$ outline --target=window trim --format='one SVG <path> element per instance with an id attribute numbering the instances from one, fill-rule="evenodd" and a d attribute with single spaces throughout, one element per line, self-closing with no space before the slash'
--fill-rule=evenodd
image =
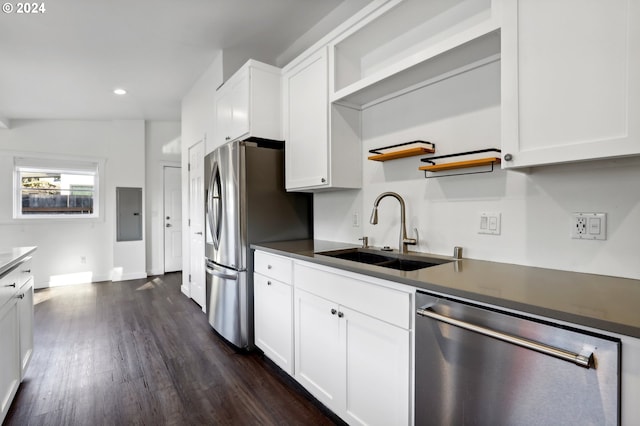
<path id="1" fill-rule="evenodd" d="M 79 220 L 84 221 L 99 220 L 104 217 L 104 178 L 105 160 L 101 158 L 85 157 L 75 157 L 36 153 L 21 153 L 13 156 L 13 219 L 23 221 L 44 221 L 48 220 L 57 221 L 74 221 Z M 21 171 L 35 170 L 58 173 L 67 172 L 82 174 L 90 174 L 94 176 L 94 186 L 93 213 L 89 214 L 22 214 L 22 186 L 20 177 Z"/>

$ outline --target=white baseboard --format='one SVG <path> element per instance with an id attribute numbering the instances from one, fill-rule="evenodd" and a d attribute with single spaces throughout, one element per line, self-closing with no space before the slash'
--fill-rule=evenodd
<path id="1" fill-rule="evenodd" d="M 181 286 L 181 292 L 186 296 L 190 298 L 190 290 L 188 286 L 185 286 L 184 284 L 182 285 Z"/>
<path id="2" fill-rule="evenodd" d="M 121 278 L 113 282 L 121 281 L 124 281 L 136 279 L 142 279 L 147 278 L 147 273 L 145 272 L 133 272 L 131 273 L 123 274 Z"/>

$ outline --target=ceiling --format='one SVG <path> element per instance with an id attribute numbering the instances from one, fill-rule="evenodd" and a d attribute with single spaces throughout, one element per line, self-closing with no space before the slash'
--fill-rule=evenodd
<path id="1" fill-rule="evenodd" d="M 320 20 L 347 0 L 55 0 L 44 3 L 46 12 L 37 14 L 1 13 L 0 18 L 0 120 L 25 119 L 122 119 L 179 120 L 182 98 L 222 50 L 233 49 L 259 52 L 261 57 L 276 58 Z M 113 90 L 120 87 L 126 89 L 127 95 L 115 96 Z"/>

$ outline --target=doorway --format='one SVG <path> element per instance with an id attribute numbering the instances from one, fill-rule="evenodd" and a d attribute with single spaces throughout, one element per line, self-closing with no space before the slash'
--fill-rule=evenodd
<path id="1" fill-rule="evenodd" d="M 170 166 L 163 166 L 163 192 L 164 206 L 163 210 L 164 226 L 164 273 L 173 272 L 182 270 L 182 231 L 181 168 Z"/>
<path id="2" fill-rule="evenodd" d="M 189 282 L 190 288 L 190 297 L 205 310 L 206 293 L 205 278 L 204 227 L 204 142 L 200 141 L 189 148 L 189 222 L 190 262 Z"/>

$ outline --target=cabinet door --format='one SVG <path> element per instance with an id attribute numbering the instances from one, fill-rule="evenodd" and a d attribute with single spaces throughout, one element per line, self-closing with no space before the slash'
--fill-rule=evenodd
<path id="1" fill-rule="evenodd" d="M 290 190 L 308 188 L 319 188 L 329 186 L 328 160 L 329 152 L 328 127 L 328 69 L 326 47 L 284 75 L 284 114 L 286 169 L 286 188 Z"/>
<path id="2" fill-rule="evenodd" d="M 31 277 L 21 288 L 18 295 L 19 335 L 20 351 L 21 379 L 23 379 L 33 352 L 33 321 L 34 313 L 33 280 Z"/>
<path id="3" fill-rule="evenodd" d="M 293 354 L 292 303 L 293 303 L 291 286 L 259 274 L 254 274 L 254 310 L 255 332 L 255 344 L 275 363 L 288 373 L 293 375 Z"/>
<path id="4" fill-rule="evenodd" d="M 0 308 L 0 415 L 0 424 L 5 417 L 8 411 L 13 398 L 20 382 L 20 362 L 18 324 L 18 312 L 17 299 L 14 295 L 11 299 Z"/>
<path id="5" fill-rule="evenodd" d="M 537 0 L 503 0 L 502 53 L 502 155 L 511 154 L 511 160 L 502 162 L 504 167 L 518 167 L 640 154 L 640 85 L 640 6 L 640 1 L 576 0 L 541 1 Z"/>
<path id="6" fill-rule="evenodd" d="M 300 383 L 321 402 L 337 413 L 342 413 L 344 409 L 344 361 L 343 357 L 344 345 L 341 340 L 340 323 L 337 313 L 338 305 L 304 291 L 295 289 L 295 378 Z"/>
<path id="7" fill-rule="evenodd" d="M 238 80 L 234 83 L 230 94 L 231 98 L 232 112 L 232 117 L 230 129 L 230 139 L 234 140 L 247 133 L 249 133 L 250 127 L 250 80 L 249 69 L 247 68 L 241 70 L 238 76 Z"/>
<path id="8" fill-rule="evenodd" d="M 232 97 L 233 97 L 231 91 L 226 88 L 216 94 L 216 115 L 215 124 L 216 146 L 219 146 L 231 140 L 233 114 Z"/>
<path id="9" fill-rule="evenodd" d="M 351 424 L 384 425 L 409 425 L 410 411 L 410 335 L 409 331 L 389 324 L 341 306 L 340 311 L 343 315 L 341 322 L 346 339 L 346 421 Z"/>

